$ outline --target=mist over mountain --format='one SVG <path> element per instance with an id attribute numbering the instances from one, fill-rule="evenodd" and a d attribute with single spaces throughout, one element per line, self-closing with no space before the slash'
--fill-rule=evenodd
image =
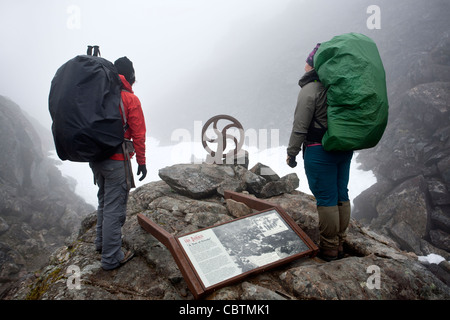
<path id="1" fill-rule="evenodd" d="M 47 155 L 49 144 L 48 130 L 38 130 L 41 124 L 34 122 L 24 113 L 19 106 L 7 98 L 0 96 L 0 133 L 2 137 L 0 145 L 3 151 L 0 155 L 0 296 L 8 282 L 14 280 L 32 270 L 36 270 L 46 263 L 51 252 L 63 244 L 65 239 L 79 228 L 81 220 L 95 209 L 74 193 L 75 181 L 62 176 L 54 160 L 49 159 Z"/>
<path id="2" fill-rule="evenodd" d="M 377 2 L 381 12 L 381 29 L 368 29 L 367 21 L 371 14 L 367 14 L 367 8 L 373 3 L 369 1 L 346 0 L 342 1 L 326 1 L 305 3 L 301 1 L 292 1 L 285 12 L 276 17 L 258 24 L 246 24 L 245 20 L 239 21 L 219 43 L 210 58 L 205 60 L 188 78 L 184 78 L 182 84 L 172 88 L 173 92 L 154 102 L 151 107 L 154 117 L 149 119 L 151 134 L 168 144 L 172 132 L 179 127 L 191 130 L 195 120 L 206 122 L 211 117 L 218 114 L 228 114 L 237 118 L 245 128 L 280 130 L 280 145 L 287 144 L 292 124 L 293 114 L 299 89 L 298 81 L 302 75 L 306 57 L 318 42 L 326 41 L 339 34 L 350 32 L 360 32 L 374 39 L 377 44 L 387 72 L 388 91 L 392 97 L 398 84 L 397 80 L 406 73 L 414 57 L 428 47 L 430 42 L 436 41 L 436 32 L 445 27 L 445 17 L 441 13 L 447 4 L 443 1 L 435 1 L 430 5 L 423 1 L 381 1 Z M 172 116 L 164 116 L 169 109 Z M 433 15 L 433 22 L 428 21 Z"/>

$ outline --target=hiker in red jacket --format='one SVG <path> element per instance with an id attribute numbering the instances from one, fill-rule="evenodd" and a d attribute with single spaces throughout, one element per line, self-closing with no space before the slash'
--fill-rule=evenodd
<path id="1" fill-rule="evenodd" d="M 146 167 L 145 146 L 146 129 L 144 116 L 139 99 L 133 92 L 132 87 L 135 81 L 135 75 L 132 62 L 126 56 L 116 60 L 114 64 L 120 76 L 123 86 L 121 95 L 123 103 L 123 108 L 128 127 L 125 133 L 124 138 L 132 141 L 132 147 L 127 149 L 121 149 L 107 160 L 90 163 L 99 189 L 98 194 L 98 202 L 96 236 L 95 244 L 96 250 L 102 254 L 102 269 L 111 270 L 121 266 L 132 258 L 134 254 L 130 249 L 125 253 L 122 249 L 121 229 L 126 219 L 126 206 L 130 188 L 134 186 L 130 160 L 135 154 L 138 166 L 137 175 L 141 174 L 140 182 L 146 177 L 147 171 Z"/>

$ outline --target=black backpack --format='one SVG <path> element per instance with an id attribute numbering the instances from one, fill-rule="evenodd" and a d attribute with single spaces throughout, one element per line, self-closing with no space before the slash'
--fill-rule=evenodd
<path id="1" fill-rule="evenodd" d="M 49 97 L 49 110 L 52 120 L 52 132 L 58 157 L 62 160 L 68 160 L 78 162 L 100 161 L 108 158 L 121 150 L 121 145 L 124 140 L 124 131 L 126 127 L 120 113 L 122 84 L 118 73 L 114 65 L 109 61 L 98 56 L 99 51 L 97 46 L 93 47 L 89 46 L 87 55 L 79 55 L 62 65 L 57 71 L 52 81 Z M 94 47 L 94 55 L 91 54 Z"/>

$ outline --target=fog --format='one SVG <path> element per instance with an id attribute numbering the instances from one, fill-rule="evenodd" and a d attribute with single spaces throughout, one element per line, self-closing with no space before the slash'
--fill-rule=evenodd
<path id="1" fill-rule="evenodd" d="M 209 59 L 219 41 L 226 36 L 236 21 L 245 21 L 249 25 L 261 23 L 284 11 L 290 0 L 148 0 L 114 1 L 109 0 L 81 1 L 22 0 L 18 1 L 8 1 L 0 0 L 0 40 L 2 47 L 0 54 L 2 69 L 2 76 L 0 82 L 0 94 L 7 96 L 47 127 L 51 125 L 47 101 L 51 81 L 56 71 L 63 63 L 79 54 L 85 54 L 87 45 L 99 45 L 102 56 L 111 61 L 125 55 L 133 61 L 137 79 L 134 89 L 141 100 L 145 113 L 150 115 L 151 102 L 161 100 L 182 79 L 190 76 L 203 61 Z"/>
<path id="2" fill-rule="evenodd" d="M 284 165 L 285 151 L 299 88 L 297 82 L 302 74 L 306 57 L 316 44 L 344 32 L 362 32 L 375 37 L 390 29 L 372 30 L 366 23 L 371 14 L 366 11 L 371 2 L 357 0 L 309 2 L 301 0 L 140 0 L 120 1 L 102 0 L 78 1 L 46 0 L 34 1 L 30 0 L 10 1 L 0 0 L 0 35 L 2 76 L 0 80 L 0 94 L 8 97 L 47 128 L 52 127 L 48 107 L 48 97 L 51 81 L 57 69 L 69 59 L 86 52 L 87 45 L 99 45 L 102 57 L 112 61 L 125 55 L 133 61 L 137 81 L 133 88 L 140 100 L 145 114 L 149 138 L 147 154 L 150 177 L 143 182 L 156 180 L 159 167 L 184 161 L 185 157 L 176 158 L 172 149 L 164 149 L 167 144 L 174 146 L 181 140 L 171 141 L 171 134 L 180 127 L 192 132 L 194 121 L 205 121 L 216 114 L 229 114 L 241 121 L 245 129 L 280 130 L 279 141 L 270 141 L 268 146 L 278 151 L 276 157 L 273 152 L 255 149 L 250 156 L 251 165 L 260 160 L 273 167 L 280 176 L 293 171 L 301 176 L 301 190 L 309 192 L 301 164 L 294 170 Z M 70 164 L 65 161 L 62 172 L 77 177 L 79 190 L 88 191 L 91 197 L 95 192 L 89 167 L 85 164 Z M 352 177 L 352 196 L 356 195 L 376 181 L 371 173 L 360 172 Z"/>
<path id="3" fill-rule="evenodd" d="M 272 124 L 273 127 L 286 127 L 279 122 L 290 118 L 298 90 L 297 82 L 302 73 L 305 57 L 317 42 L 327 40 L 339 33 L 355 31 L 374 34 L 366 26 L 368 1 L 348 0 L 342 1 L 326 0 L 318 3 L 301 0 L 166 0 L 96 1 L 32 0 L 8 1 L 0 0 L 0 39 L 2 46 L 0 53 L 2 72 L 0 94 L 9 97 L 49 129 L 51 121 L 48 111 L 48 95 L 51 81 L 57 69 L 68 60 L 79 54 L 85 54 L 87 45 L 99 45 L 102 56 L 111 61 L 123 56 L 129 57 L 134 63 L 137 81 L 133 88 L 141 100 L 151 134 L 165 140 L 175 128 L 192 126 L 193 120 L 205 120 L 218 113 L 229 113 L 240 117 L 245 127 L 263 127 L 261 123 L 247 122 L 245 118 L 261 99 L 260 106 L 269 112 L 279 106 L 286 108 L 286 117 Z M 172 114 L 190 110 L 191 118 L 178 117 L 173 120 Z M 265 113 L 258 118 L 265 124 Z M 265 79 L 259 86 L 256 81 Z"/>

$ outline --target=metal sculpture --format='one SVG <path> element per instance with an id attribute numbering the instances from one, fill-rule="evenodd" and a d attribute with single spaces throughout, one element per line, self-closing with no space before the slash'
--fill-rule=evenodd
<path id="1" fill-rule="evenodd" d="M 243 127 L 237 119 L 227 115 L 217 115 L 208 120 L 202 128 L 202 144 L 205 150 L 208 152 L 207 163 L 223 164 L 225 159 L 227 164 L 233 164 L 240 155 L 240 152 L 244 143 L 245 134 L 244 133 Z M 219 130 L 218 125 L 219 121 L 226 121 L 231 122 Z M 227 143 L 230 139 L 234 144 L 234 148 L 226 152 L 227 148 Z M 214 143 L 218 145 L 215 151 L 211 149 L 208 143 Z M 211 125 L 215 137 L 209 137 L 210 129 L 209 131 Z M 234 133 L 238 132 L 237 136 L 230 133 L 231 131 Z"/>

